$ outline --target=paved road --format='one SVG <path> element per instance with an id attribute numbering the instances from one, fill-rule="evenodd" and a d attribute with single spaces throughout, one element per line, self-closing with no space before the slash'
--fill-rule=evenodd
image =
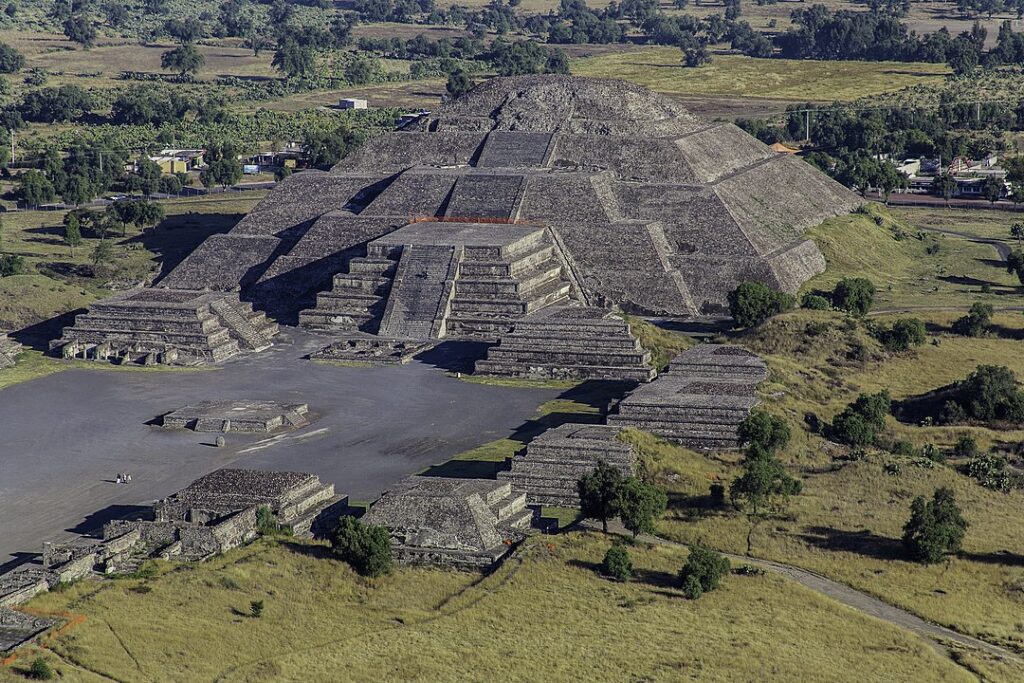
<path id="1" fill-rule="evenodd" d="M 225 363 L 219 370 L 192 372 L 122 372 L 114 370 L 71 370 L 0 390 L 0 566 L 10 561 L 15 552 L 38 552 L 43 541 L 88 521 L 101 521 L 110 506 L 137 505 L 168 495 L 205 473 L 226 465 L 313 472 L 356 500 L 371 500 L 398 479 L 490 440 L 506 437 L 534 414 L 538 405 L 560 393 L 556 390 L 498 388 L 459 381 L 425 362 L 390 368 L 349 368 L 316 364 L 301 358 L 326 343 L 326 337 L 288 328 L 269 351 Z M 211 447 L 214 435 L 167 431 L 144 424 L 152 418 L 196 400 L 262 399 L 307 402 L 318 417 L 310 426 L 265 443 L 256 435 L 228 435 L 226 448 Z M 133 483 L 121 486 L 110 482 L 122 470 L 132 473 Z"/>

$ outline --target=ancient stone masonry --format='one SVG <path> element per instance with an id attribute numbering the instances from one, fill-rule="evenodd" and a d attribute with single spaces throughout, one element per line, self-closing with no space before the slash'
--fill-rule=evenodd
<path id="1" fill-rule="evenodd" d="M 16 361 L 16 357 L 22 352 L 23 348 L 21 344 L 0 333 L 0 369 L 13 366 Z"/>
<path id="2" fill-rule="evenodd" d="M 629 324 L 608 310 L 588 307 L 552 307 L 515 321 L 513 331 L 500 337 L 498 345 L 490 348 L 486 359 L 476 362 L 475 372 L 481 374 L 543 379 L 588 379 L 611 380 L 641 383 L 653 380 L 657 373 L 652 366 L 650 353 L 641 347 Z"/>
<path id="3" fill-rule="evenodd" d="M 767 377 L 765 363 L 753 353 L 736 345 L 699 345 L 682 353 L 671 363 L 668 371 L 651 384 L 638 388 L 610 408 L 606 423 L 618 427 L 631 427 L 651 432 L 695 449 L 734 448 L 739 445 L 737 431 L 739 425 L 759 401 L 755 394 L 756 385 Z"/>
<path id="4" fill-rule="evenodd" d="M 27 643 L 57 624 L 56 620 L 26 613 L 0 606 L 0 654 L 11 651 Z"/>
<path id="5" fill-rule="evenodd" d="M 369 365 L 403 365 L 408 363 L 418 354 L 430 348 L 433 344 L 429 342 L 420 343 L 406 340 L 390 339 L 362 333 L 355 333 L 336 341 L 309 356 L 315 360 L 320 360 Z"/>
<path id="6" fill-rule="evenodd" d="M 193 405 L 185 406 L 160 417 L 163 428 L 178 429 L 189 429 L 199 432 L 269 432 L 282 428 L 298 429 L 307 425 L 308 405 L 299 403 L 283 403 L 271 401 L 241 401 L 219 402 L 206 401 Z"/>
<path id="7" fill-rule="evenodd" d="M 637 459 L 631 446 L 618 438 L 621 429 L 615 426 L 567 424 L 546 431 L 529 443 L 524 454 L 512 458 L 510 471 L 498 472 L 498 480 L 511 482 L 514 492 L 525 494 L 528 505 L 579 507 L 578 480 L 593 471 L 600 460 L 617 468 L 626 476 L 631 476 Z"/>
<path id="8" fill-rule="evenodd" d="M 498 561 L 511 549 L 511 544 L 523 538 L 533 518 L 533 512 L 526 507 L 526 497 L 521 493 L 514 493 L 509 482 L 491 480 L 413 476 L 402 481 L 373 504 L 363 518 L 366 523 L 386 527 L 391 534 L 394 558 L 403 564 L 431 564 L 473 569 L 489 567 Z"/>
<path id="9" fill-rule="evenodd" d="M 790 292 L 825 267 L 824 257 L 803 231 L 830 217 L 846 213 L 861 202 L 855 195 L 799 159 L 777 154 L 733 125 L 703 121 L 672 100 L 624 82 L 561 76 L 495 78 L 400 130 L 370 140 L 329 172 L 299 172 L 284 181 L 229 233 L 211 237 L 155 285 L 162 289 L 231 292 L 284 320 L 303 310 L 300 323 L 313 327 L 376 333 L 384 323 L 389 335 L 498 337 L 519 317 L 570 297 L 584 303 L 613 303 L 629 313 L 691 316 L 723 310 L 728 290 L 750 278 Z M 486 257 L 482 246 L 501 246 L 527 226 L 537 231 L 530 251 Z M 474 222 L 491 236 L 474 250 L 441 228 L 457 233 Z M 402 240 L 410 224 L 425 220 L 441 222 L 431 241 Z M 156 320 L 146 331 L 177 333 Z M 424 280 L 406 278 L 402 259 Z"/>
<path id="10" fill-rule="evenodd" d="M 51 349 L 58 351 L 66 358 L 78 357 L 105 361 L 138 362 L 144 364 L 185 364 L 221 361 L 246 351 L 258 351 L 269 346 L 278 326 L 267 320 L 263 313 L 255 312 L 249 304 L 241 302 L 236 294 L 165 289 L 143 289 L 123 293 L 94 304 L 87 313 L 77 317 L 73 326 L 65 328 L 62 338 L 51 342 Z"/>

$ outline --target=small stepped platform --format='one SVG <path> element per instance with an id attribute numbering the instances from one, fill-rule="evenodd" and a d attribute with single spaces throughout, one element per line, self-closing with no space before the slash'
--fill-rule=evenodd
<path id="1" fill-rule="evenodd" d="M 636 461 L 631 445 L 617 439 L 620 429 L 614 426 L 567 424 L 544 432 L 529 444 L 524 454 L 511 458 L 511 470 L 498 473 L 498 480 L 511 482 L 514 492 L 525 494 L 528 505 L 579 507 L 578 480 L 593 471 L 601 461 L 619 469 L 626 476 L 632 475 Z"/>
<path id="2" fill-rule="evenodd" d="M 738 447 L 738 426 L 759 402 L 755 392 L 757 384 L 768 375 L 764 362 L 754 354 L 738 346 L 709 344 L 692 348 L 680 354 L 670 365 L 669 371 L 649 385 L 638 388 L 610 408 L 606 423 L 618 427 L 630 427 L 653 433 L 694 449 L 726 449 Z"/>
<path id="3" fill-rule="evenodd" d="M 526 495 L 514 493 L 511 483 L 493 480 L 414 476 L 402 481 L 373 504 L 362 520 L 367 523 L 385 527 L 391 533 L 393 554 L 397 562 L 405 564 L 430 564 L 466 569 L 484 569 L 496 563 L 509 552 L 512 544 L 524 536 L 533 518 L 533 513 L 526 505 Z"/>
<path id="4" fill-rule="evenodd" d="M 169 429 L 188 429 L 198 432 L 213 432 L 226 433 L 230 432 L 263 433 L 269 432 L 282 428 L 300 428 L 308 425 L 308 404 L 282 403 L 271 401 L 237 401 L 219 402 L 205 401 L 194 405 L 186 406 L 165 415 L 161 419 L 162 427 Z"/>
<path id="5" fill-rule="evenodd" d="M 24 346 L 10 338 L 4 334 L 0 334 L 0 369 L 13 366 L 15 365 L 17 356 L 22 352 Z"/>
<path id="6" fill-rule="evenodd" d="M 269 321 L 263 313 L 254 311 L 250 304 L 240 301 L 236 293 L 151 288 L 126 292 L 95 303 L 69 327 L 64 329 L 62 337 L 50 343 L 50 349 L 67 358 L 158 364 L 190 364 L 222 361 L 242 353 L 258 351 L 267 348 L 278 331 L 277 324 Z"/>
<path id="7" fill-rule="evenodd" d="M 640 346 L 628 323 L 606 309 L 561 306 L 550 308 L 515 322 L 513 331 L 500 337 L 499 344 L 489 349 L 486 359 L 477 362 L 474 372 L 478 374 L 545 379 L 596 379 L 645 383 L 654 379 L 656 372 L 651 364 L 651 354 Z"/>
<path id="8" fill-rule="evenodd" d="M 385 338 L 367 334 L 354 334 L 336 341 L 312 354 L 310 359 L 379 366 L 408 364 L 418 354 L 430 348 L 433 342 L 420 342 Z"/>

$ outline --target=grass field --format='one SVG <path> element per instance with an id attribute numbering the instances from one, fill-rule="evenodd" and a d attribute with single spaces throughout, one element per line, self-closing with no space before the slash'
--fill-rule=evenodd
<path id="1" fill-rule="evenodd" d="M 759 59 L 735 55 L 715 55 L 711 65 L 689 70 L 680 65 L 681 53 L 677 47 L 647 47 L 620 54 L 603 55 L 575 61 L 571 68 L 575 75 L 624 79 L 663 93 L 679 95 L 737 96 L 795 101 L 820 101 L 851 100 L 921 84 L 939 83 L 948 71 L 946 65 L 879 62 L 822 62 L 803 60 Z"/>
<path id="2" fill-rule="evenodd" d="M 632 548 L 638 578 L 625 584 L 602 580 L 594 571 L 609 542 L 596 534 L 572 534 L 531 539 L 514 557 L 489 577 L 440 570 L 402 569 L 377 581 L 358 578 L 343 563 L 324 557 L 324 547 L 301 542 L 262 542 L 195 566 L 161 564 L 157 578 L 82 583 L 32 601 L 28 609 L 85 616 L 78 624 L 50 642 L 49 657 L 65 681 L 97 681 L 90 671 L 121 681 L 299 681 L 335 679 L 341 671 L 347 680 L 414 681 L 498 680 L 519 681 L 618 681 L 625 680 L 777 681 L 894 680 L 970 681 L 970 675 L 917 638 L 841 606 L 777 576 L 727 576 L 722 588 L 696 601 L 683 600 L 674 578 L 687 553 L 672 548 Z M 0 668 L 0 681 L 20 681 L 15 671 L 37 654 L 28 648 L 11 667 Z M 250 600 L 265 601 L 262 618 L 248 616 Z"/>

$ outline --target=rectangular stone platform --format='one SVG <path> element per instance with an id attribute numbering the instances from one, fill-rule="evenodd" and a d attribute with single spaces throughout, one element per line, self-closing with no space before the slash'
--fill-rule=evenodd
<path id="1" fill-rule="evenodd" d="M 162 417 L 162 427 L 170 429 L 189 429 L 199 432 L 269 432 L 284 427 L 304 426 L 308 424 L 304 416 L 308 413 L 308 405 L 303 403 L 282 403 L 271 401 L 233 401 L 221 402 L 206 401 L 182 407 Z"/>
<path id="2" fill-rule="evenodd" d="M 312 354 L 310 359 L 373 365 L 403 365 L 409 363 L 418 354 L 432 347 L 432 342 L 420 343 L 415 341 L 392 339 L 366 334 L 355 334 L 338 340 Z"/>
<path id="3" fill-rule="evenodd" d="M 652 366 L 650 353 L 641 347 L 629 324 L 606 309 L 557 306 L 515 321 L 513 331 L 500 337 L 498 345 L 488 350 L 487 358 L 476 363 L 475 372 L 479 374 L 542 379 L 600 379 L 641 383 L 653 380 L 657 373 Z"/>
<path id="4" fill-rule="evenodd" d="M 758 356 L 738 346 L 705 344 L 684 351 L 671 363 L 669 371 L 649 385 L 638 388 L 609 409 L 606 423 L 618 427 L 630 427 L 650 432 L 695 449 L 728 449 L 738 447 L 738 426 L 759 402 L 755 392 L 757 384 L 767 376 L 766 366 Z"/>
<path id="5" fill-rule="evenodd" d="M 631 446 L 618 438 L 621 429 L 615 426 L 567 424 L 546 431 L 528 444 L 525 453 L 511 459 L 511 470 L 498 472 L 498 480 L 511 482 L 514 492 L 525 494 L 528 505 L 567 507 L 579 507 L 578 481 L 590 473 L 602 462 L 617 468 L 627 477 L 633 474 L 636 458 Z"/>
<path id="6" fill-rule="evenodd" d="M 405 564 L 428 564 L 470 569 L 488 568 L 501 559 L 511 548 L 512 543 L 521 539 L 532 521 L 533 513 L 526 506 L 525 495 L 514 493 L 510 483 L 492 480 L 413 476 L 404 480 L 382 495 L 362 518 L 365 523 L 386 527 L 391 534 L 393 554 L 397 562 Z"/>

